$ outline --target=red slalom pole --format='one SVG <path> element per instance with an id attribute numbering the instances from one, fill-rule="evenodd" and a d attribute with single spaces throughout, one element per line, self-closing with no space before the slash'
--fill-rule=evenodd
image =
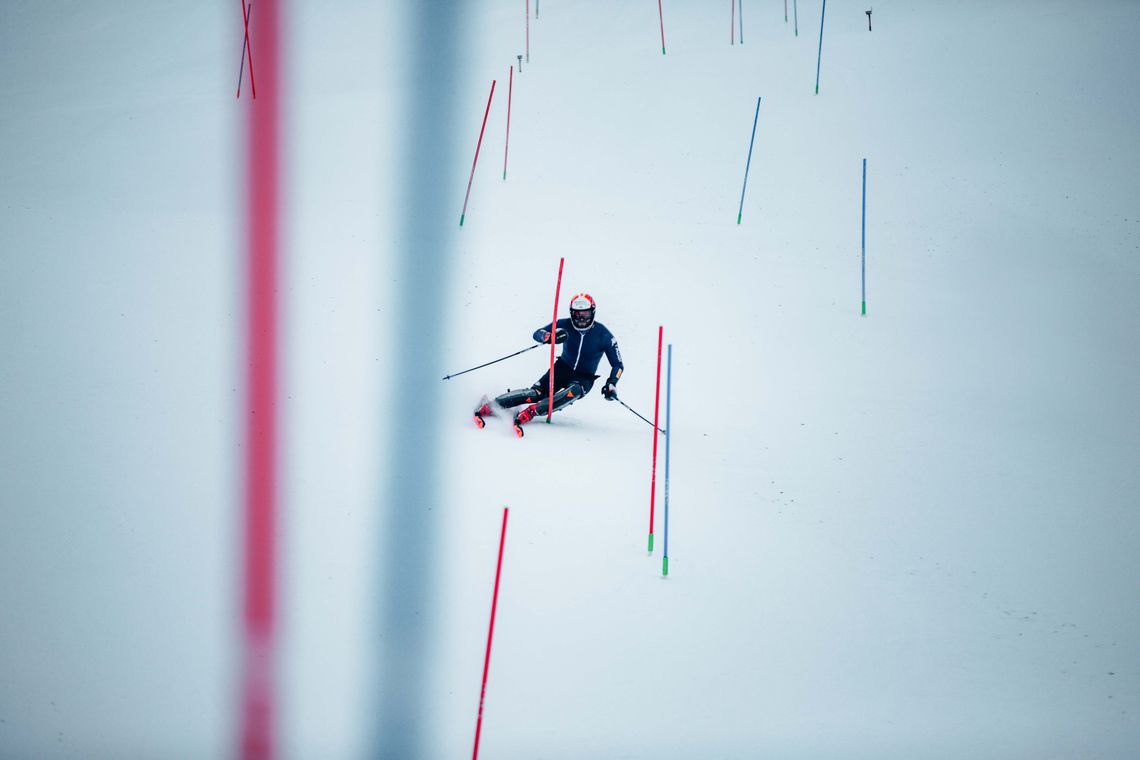
<path id="1" fill-rule="evenodd" d="M 247 10 L 245 0 L 240 0 L 242 7 L 244 30 L 243 57 L 242 63 L 244 64 L 246 55 L 248 55 L 250 73 L 252 96 L 256 100 L 256 89 L 249 32 L 249 23 L 252 5 L 251 1 Z M 241 80 L 241 75 L 239 72 L 239 80 L 236 98 L 240 98 Z"/>
<path id="2" fill-rule="evenodd" d="M 665 41 L 663 29 L 663 15 L 661 3 L 661 0 L 658 0 L 659 8 L 659 15 L 661 31 L 662 51 L 663 55 L 665 55 Z"/>
<path id="3" fill-rule="evenodd" d="M 508 106 L 506 128 L 506 137 L 504 153 L 504 162 L 503 179 L 506 180 L 507 170 L 507 163 L 509 147 L 509 130 L 510 124 L 511 102 L 513 90 L 513 65 L 511 65 L 509 73 Z"/>
<path id="4" fill-rule="evenodd" d="M 243 648 L 241 654 L 239 743 L 240 760 L 271 760 L 275 753 L 275 687 L 276 655 L 278 512 L 279 345 L 280 323 L 278 298 L 280 262 L 280 109 L 282 101 L 282 13 L 279 0 L 262 0 L 259 31 L 259 50 L 263 64 L 264 99 L 246 110 L 246 310 L 245 339 L 247 352 L 245 390 L 243 550 L 241 570 Z"/>
<path id="5" fill-rule="evenodd" d="M 474 744 L 473 760 L 477 760 L 478 754 L 486 688 L 497 604 L 497 599 L 500 581 L 503 552 L 508 515 L 508 508 L 504 506 L 500 542 L 495 579 L 489 630 L 487 640 L 485 659 Z"/>
<path id="6" fill-rule="evenodd" d="M 557 316 L 560 293 L 560 286 L 563 272 L 564 258 L 560 259 L 551 329 L 551 345 L 549 378 L 548 409 L 548 415 L 547 422 L 550 423 L 552 419 L 554 388 L 554 378 L 555 344 L 554 337 L 557 331 Z"/>
<path id="7" fill-rule="evenodd" d="M 657 454 L 658 447 L 659 413 L 662 350 L 663 336 L 663 326 L 659 326 L 657 361 L 656 378 L 655 406 L 654 411 L 651 483 L 650 519 L 649 526 L 648 551 L 652 553 L 654 545 L 654 514 Z"/>
<path id="8" fill-rule="evenodd" d="M 464 219 L 469 197 L 478 156 L 492 100 L 496 82 L 493 80 L 492 85 L 481 128 L 469 181 L 461 214 L 460 226 L 464 224 Z"/>

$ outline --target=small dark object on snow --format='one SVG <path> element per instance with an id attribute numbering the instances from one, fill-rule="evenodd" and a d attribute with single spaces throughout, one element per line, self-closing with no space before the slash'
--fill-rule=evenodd
<path id="1" fill-rule="evenodd" d="M 865 12 L 868 17 L 868 28 L 869 32 L 872 31 L 871 20 L 871 16 L 873 9 L 873 8 L 866 11 Z"/>
<path id="2" fill-rule="evenodd" d="M 518 60 L 518 67 L 521 75 L 522 69 L 522 60 L 523 56 L 521 54 L 517 56 Z"/>

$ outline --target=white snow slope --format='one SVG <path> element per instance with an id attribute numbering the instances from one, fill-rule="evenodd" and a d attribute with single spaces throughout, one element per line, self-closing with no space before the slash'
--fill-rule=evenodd
<path id="1" fill-rule="evenodd" d="M 466 11 L 452 174 L 454 270 L 441 273 L 447 334 L 431 334 L 453 372 L 530 345 L 530 332 L 550 319 L 559 257 L 566 257 L 560 317 L 571 293 L 592 292 L 625 357 L 622 400 L 651 417 L 658 325 L 673 348 L 668 578 L 662 578 L 664 445 L 658 453 L 654 554 L 648 555 L 651 428 L 597 391 L 517 441 L 504 424 L 477 431 L 468 417 L 479 396 L 533 383 L 548 359 L 541 349 L 428 388 L 394 387 L 393 334 L 404 330 L 394 249 L 408 71 L 434 52 L 406 46 L 407 12 L 360 2 L 287 3 L 288 104 L 279 742 L 284 758 L 386 756 L 372 744 L 376 614 L 391 477 L 385 419 L 392 394 L 443 409 L 434 595 L 423 755 L 456 758 L 471 752 L 502 509 L 510 513 L 480 752 L 486 758 L 1130 758 L 1140 749 L 1140 4 L 1125 2 L 875 3 L 871 33 L 861 4 L 832 2 L 825 22 L 819 95 L 814 95 L 821 3 L 790 5 L 745 3 L 744 44 L 729 45 L 729 8 L 665 0 L 663 56 L 656 4 L 548 0 L 530 23 L 531 60 L 513 78 L 509 173 L 502 179 L 507 69 L 524 49 L 523 3 L 494 1 Z M 233 100 L 241 38 L 240 8 L 178 3 L 6 3 L 0 6 L 0 578 L 0 758 L 219 757 L 235 752 L 241 490 L 243 101 Z M 463 229 L 456 226 L 491 79 L 498 81 Z M 867 158 L 867 317 L 860 313 L 860 180 Z M 763 96 L 741 225 L 736 219 L 757 96 Z"/>

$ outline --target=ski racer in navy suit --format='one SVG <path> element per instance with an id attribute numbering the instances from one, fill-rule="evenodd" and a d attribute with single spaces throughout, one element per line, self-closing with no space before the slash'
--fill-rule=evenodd
<path id="1" fill-rule="evenodd" d="M 616 339 L 608 328 L 595 320 L 596 303 L 590 295 L 581 292 L 570 300 L 570 316 L 539 328 L 533 334 L 534 340 L 542 344 L 553 342 L 563 345 L 561 356 L 554 362 L 554 384 L 553 411 L 559 411 L 586 395 L 591 389 L 599 376 L 596 371 L 604 354 L 612 369 L 601 391 L 606 400 L 616 400 L 616 385 L 623 371 L 623 364 Z M 494 403 L 503 409 L 528 404 L 515 417 L 514 424 L 518 435 L 523 435 L 521 426 L 535 417 L 546 416 L 549 412 L 550 371 L 548 371 L 528 389 L 507 392 L 496 398 Z M 475 413 L 476 423 L 482 426 L 483 417 L 495 412 L 485 399 Z"/>

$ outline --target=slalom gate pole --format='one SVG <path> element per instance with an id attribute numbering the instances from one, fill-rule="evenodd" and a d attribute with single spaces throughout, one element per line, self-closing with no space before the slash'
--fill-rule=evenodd
<path id="1" fill-rule="evenodd" d="M 735 45 L 735 28 L 736 24 L 735 13 L 737 0 L 731 0 L 730 29 L 730 45 Z"/>
<path id="2" fill-rule="evenodd" d="M 239 78 L 236 93 L 236 98 L 240 99 L 241 86 L 243 81 L 245 62 L 247 51 L 247 47 L 248 35 L 243 40 L 239 69 Z M 253 2 L 249 2 L 248 9 L 244 5 L 244 0 L 243 1 L 243 16 L 247 27 L 249 15 L 251 15 Z"/>
<path id="3" fill-rule="evenodd" d="M 529 54 L 529 0 L 526 0 L 525 15 L 526 18 L 525 23 L 525 30 L 526 40 L 525 44 L 526 62 L 530 63 Z"/>
<path id="4" fill-rule="evenodd" d="M 821 16 L 820 38 L 819 45 L 819 51 L 817 57 L 817 75 L 815 89 L 815 94 L 818 95 L 819 89 L 820 68 L 824 23 L 826 8 L 826 0 L 823 0 Z"/>
<path id="5" fill-rule="evenodd" d="M 513 65 L 511 65 L 509 74 L 508 105 L 506 127 L 506 136 L 504 154 L 504 159 L 503 180 L 506 181 L 507 171 L 507 165 L 509 146 L 509 133 L 512 95 L 513 91 Z"/>
<path id="6" fill-rule="evenodd" d="M 745 43 L 744 42 L 743 37 L 743 0 L 739 0 L 739 12 L 738 16 L 739 22 L 739 36 L 741 44 Z"/>
<path id="7" fill-rule="evenodd" d="M 491 104 L 495 87 L 496 81 L 493 80 L 478 140 L 469 181 L 461 214 L 460 226 L 463 226 L 467 206 L 476 165 Z"/>
<path id="8" fill-rule="evenodd" d="M 758 97 L 757 105 L 754 119 L 754 123 L 751 135 L 745 175 L 737 221 L 738 225 L 741 223 L 743 202 L 744 200 L 754 141 L 756 128 L 758 120 L 758 114 L 762 97 Z"/>
<path id="9" fill-rule="evenodd" d="M 661 33 L 662 49 L 662 54 L 665 55 L 666 53 L 665 41 L 663 27 L 663 14 L 661 0 L 658 0 L 659 10 L 659 16 Z"/>
<path id="10" fill-rule="evenodd" d="M 499 358 L 471 368 L 444 376 L 441 380 L 447 380 L 507 359 L 533 349 L 537 348 L 542 344 L 536 344 L 527 347 L 515 352 Z"/>
<path id="11" fill-rule="evenodd" d="M 862 305 L 861 316 L 866 316 L 865 262 L 866 255 L 865 248 L 866 206 L 866 175 L 867 163 L 866 158 L 863 159 L 862 186 L 862 214 L 861 237 L 861 301 Z"/>
<path id="12" fill-rule="evenodd" d="M 504 545 L 508 516 L 508 507 L 504 507 L 501 533 L 495 579 L 489 629 L 486 648 L 481 690 L 474 743 L 473 760 L 477 760 L 478 754 L 486 688 L 497 604 L 497 597 L 499 589 Z"/>
<path id="13" fill-rule="evenodd" d="M 263 99 L 245 111 L 244 157 L 246 162 L 244 220 L 245 321 L 244 414 L 242 457 L 243 494 L 238 527 L 242 551 L 234 569 L 240 583 L 239 602 L 235 605 L 241 625 L 240 676 L 234 680 L 239 692 L 236 699 L 239 744 L 234 755 L 242 760 L 272 760 L 278 750 L 281 705 L 277 688 L 282 610 L 292 596 L 282 590 L 285 584 L 280 557 L 289 537 L 288 525 L 282 518 L 282 434 L 285 406 L 284 381 L 285 314 L 283 246 L 282 242 L 283 200 L 287 195 L 283 158 L 287 150 L 282 114 L 289 99 L 283 63 L 288 60 L 287 13 L 292 4 L 263 0 L 259 17 L 259 58 L 263 66 Z"/>
<path id="14" fill-rule="evenodd" d="M 794 23 L 795 29 L 795 36 L 798 37 L 798 0 L 793 0 Z"/>
<path id="15" fill-rule="evenodd" d="M 652 426 L 654 424 L 642 415 L 630 407 L 623 401 L 615 396 L 615 399 L 624 407 L 640 419 L 648 424 Z M 657 428 L 658 432 L 665 435 L 668 431 L 665 429 Z"/>
<path id="16" fill-rule="evenodd" d="M 787 4 L 787 0 L 784 0 L 785 23 L 787 23 L 788 19 Z"/>
<path id="17" fill-rule="evenodd" d="M 671 426 L 670 414 L 671 386 L 671 363 L 672 345 L 669 343 L 667 354 L 666 409 L 665 465 L 664 492 L 664 550 L 662 572 L 663 576 L 667 576 L 669 556 L 668 551 L 669 523 L 669 473 Z"/>
<path id="18" fill-rule="evenodd" d="M 661 368 L 661 359 L 663 335 L 663 326 L 659 326 L 656 379 L 655 409 L 653 426 L 655 430 L 653 438 L 651 475 L 651 487 L 649 533 L 648 538 L 648 552 L 652 553 L 654 545 L 654 520 L 656 473 L 658 442 L 657 428 L 659 430 L 659 411 Z"/>
<path id="19" fill-rule="evenodd" d="M 256 89 L 249 32 L 249 23 L 252 10 L 252 2 L 249 2 L 248 9 L 244 0 L 240 0 L 242 5 L 244 29 L 244 36 L 242 56 L 242 66 L 239 72 L 239 79 L 236 98 L 240 98 L 241 84 L 245 60 L 247 56 L 249 60 L 251 87 L 253 99 L 256 99 Z"/>
<path id="20" fill-rule="evenodd" d="M 555 350 L 556 344 L 554 339 L 557 328 L 557 316 L 560 294 L 560 286 L 563 272 L 564 258 L 560 258 L 560 262 L 556 287 L 556 292 L 550 334 L 551 338 L 550 343 L 551 347 L 550 358 L 548 402 L 548 411 L 547 424 L 551 423 L 552 419 L 554 388 L 554 372 Z"/>

